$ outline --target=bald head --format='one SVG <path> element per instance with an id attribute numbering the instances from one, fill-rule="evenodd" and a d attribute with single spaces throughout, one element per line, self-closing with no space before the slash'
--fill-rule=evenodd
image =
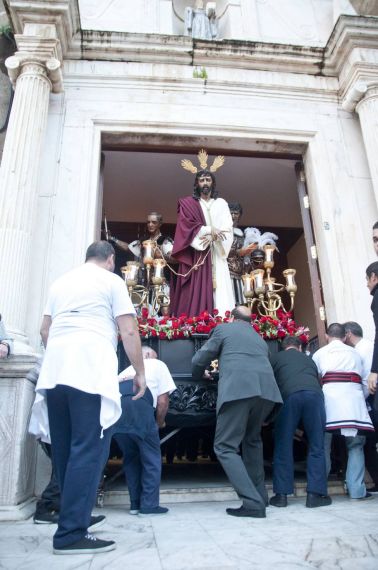
<path id="1" fill-rule="evenodd" d="M 143 359 L 157 359 L 157 353 L 151 347 L 147 346 L 142 346 L 142 351 Z"/>
<path id="2" fill-rule="evenodd" d="M 243 305 L 239 305 L 238 307 L 234 308 L 231 312 L 232 317 L 236 320 L 242 320 L 248 322 L 252 321 L 251 320 L 251 312 L 250 308 Z"/>

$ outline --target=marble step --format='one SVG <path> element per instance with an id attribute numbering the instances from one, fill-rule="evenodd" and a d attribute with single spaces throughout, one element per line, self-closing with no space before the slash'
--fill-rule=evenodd
<path id="1" fill-rule="evenodd" d="M 160 503 L 165 504 L 179 503 L 202 502 L 232 501 L 239 500 L 232 487 L 227 485 L 209 486 L 191 486 L 189 480 L 187 486 L 173 487 L 168 487 L 162 486 L 160 493 Z M 129 496 L 127 490 L 122 487 L 107 490 L 98 496 L 98 506 L 120 506 L 129 505 Z M 345 494 L 344 485 L 342 481 L 330 481 L 328 484 L 328 491 L 330 495 L 341 495 Z M 306 482 L 297 482 L 295 485 L 295 492 L 293 496 L 301 497 L 306 495 Z M 273 493 L 272 484 L 267 483 L 267 488 L 270 497 Z"/>

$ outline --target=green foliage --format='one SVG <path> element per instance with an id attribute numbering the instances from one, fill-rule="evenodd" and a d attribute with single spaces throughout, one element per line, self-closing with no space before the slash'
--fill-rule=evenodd
<path id="1" fill-rule="evenodd" d="M 8 25 L 3 25 L 1 26 L 0 27 L 0 36 L 4 36 L 8 38 L 10 38 L 12 35 L 12 28 Z"/>
<path id="2" fill-rule="evenodd" d="M 206 67 L 197 68 L 196 66 L 193 71 L 193 78 L 199 78 L 205 80 L 209 79 L 208 78 L 207 72 L 205 68 Z"/>

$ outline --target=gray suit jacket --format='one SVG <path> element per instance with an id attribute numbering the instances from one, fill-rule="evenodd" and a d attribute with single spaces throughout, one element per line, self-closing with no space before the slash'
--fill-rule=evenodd
<path id="1" fill-rule="evenodd" d="M 213 359 L 219 358 L 219 377 L 217 407 L 218 413 L 223 403 L 246 398 L 258 397 L 279 404 L 283 402 L 269 361 L 267 345 L 248 322 L 237 320 L 236 321 L 219 325 L 213 330 L 209 339 L 193 357 L 192 362 L 192 372 L 195 379 L 202 378 L 205 369 Z"/>

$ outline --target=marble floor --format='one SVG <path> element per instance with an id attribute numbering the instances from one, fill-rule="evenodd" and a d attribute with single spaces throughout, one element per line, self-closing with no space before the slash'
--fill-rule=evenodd
<path id="1" fill-rule="evenodd" d="M 0 568 L 22 570 L 117 569 L 156 570 L 242 570 L 246 569 L 267 570 L 294 570 L 302 568 L 328 570 L 378 570 L 378 497 L 368 501 L 352 501 L 346 497 L 335 497 L 332 506 L 315 509 L 305 509 L 303 498 L 290 499 L 290 505 L 287 509 L 268 508 L 266 519 L 239 519 L 226 515 L 225 508 L 239 504 L 224 502 L 172 504 L 168 515 L 154 516 L 130 516 L 125 508 L 107 507 L 99 512 L 107 515 L 107 522 L 95 533 L 100 537 L 117 540 L 117 550 L 107 553 L 94 555 L 53 556 L 51 538 L 55 527 L 48 525 L 34 525 L 32 520 L 0 524 Z"/>

